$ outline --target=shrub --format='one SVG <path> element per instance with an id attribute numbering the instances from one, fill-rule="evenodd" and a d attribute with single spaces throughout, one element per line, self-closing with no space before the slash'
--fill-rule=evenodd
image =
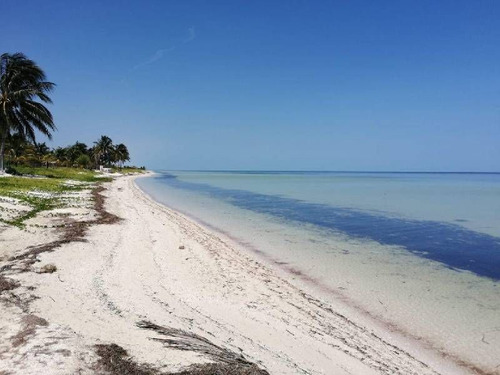
<path id="1" fill-rule="evenodd" d="M 85 154 L 81 154 L 76 160 L 77 165 L 81 167 L 86 168 L 90 165 L 91 161 L 89 156 Z"/>
<path id="2" fill-rule="evenodd" d="M 14 175 L 18 176 L 22 174 L 18 172 L 14 167 L 10 166 L 8 167 L 7 167 L 5 171 L 6 171 L 7 174 Z"/>

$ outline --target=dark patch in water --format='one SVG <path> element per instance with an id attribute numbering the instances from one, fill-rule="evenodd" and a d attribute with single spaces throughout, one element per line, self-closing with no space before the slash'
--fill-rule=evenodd
<path id="1" fill-rule="evenodd" d="M 451 268 L 470 271 L 482 276 L 500 280 L 500 238 L 486 234 L 473 231 L 455 224 L 432 221 L 397 218 L 345 208 L 311 203 L 284 197 L 260 194 L 242 190 L 218 188 L 205 184 L 187 182 L 179 180 L 176 176 L 169 174 L 162 174 L 154 177 L 171 186 L 177 188 L 201 192 L 230 203 L 238 207 L 254 211 L 260 213 L 269 214 L 282 219 L 312 224 L 325 228 L 340 231 L 352 237 L 371 239 L 383 244 L 402 246 L 414 254 L 443 263 Z"/>

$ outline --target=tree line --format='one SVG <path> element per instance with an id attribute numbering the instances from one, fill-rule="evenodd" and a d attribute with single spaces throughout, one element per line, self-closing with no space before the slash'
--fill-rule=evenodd
<path id="1" fill-rule="evenodd" d="M 71 145 L 64 147 L 49 148 L 45 142 L 41 143 L 31 142 L 27 141 L 17 133 L 9 136 L 5 144 L 5 156 L 6 166 L 28 165 L 31 166 L 43 166 L 47 167 L 56 166 L 90 168 L 97 168 L 101 165 L 108 167 L 113 166 L 123 167 L 124 163 L 130 160 L 129 152 L 126 146 L 122 143 L 115 145 L 109 137 L 102 135 L 90 148 L 84 143 L 78 141 Z"/>
<path id="2" fill-rule="evenodd" d="M 83 143 L 78 142 L 67 147 L 58 147 L 52 150 L 44 143 L 37 143 L 36 138 L 37 132 L 52 139 L 52 132 L 56 130 L 52 115 L 45 105 L 53 103 L 49 95 L 56 85 L 46 80 L 45 72 L 34 62 L 21 53 L 2 53 L 0 57 L 0 174 L 5 170 L 4 159 L 11 165 L 26 164 L 34 166 L 78 166 L 86 168 L 96 168 L 100 165 L 107 166 L 123 166 L 124 162 L 130 159 L 127 147 L 123 144 L 114 145 L 111 139 L 107 136 L 103 136 L 90 147 Z"/>

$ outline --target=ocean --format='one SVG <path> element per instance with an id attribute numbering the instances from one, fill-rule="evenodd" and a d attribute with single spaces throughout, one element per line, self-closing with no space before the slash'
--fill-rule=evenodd
<path id="1" fill-rule="evenodd" d="M 308 283 L 335 299 L 341 298 L 352 306 L 404 332 L 428 341 L 432 346 L 448 350 L 451 345 L 457 353 L 474 351 L 476 360 L 491 361 L 491 345 L 500 346 L 500 174 L 474 173 L 314 172 L 205 171 L 158 171 L 154 176 L 138 179 L 136 184 L 154 199 L 193 218 L 214 230 L 228 235 L 244 247 L 289 273 L 290 279 Z"/>

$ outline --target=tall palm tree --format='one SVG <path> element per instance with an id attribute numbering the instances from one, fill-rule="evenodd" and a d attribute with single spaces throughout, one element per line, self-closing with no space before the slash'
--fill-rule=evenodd
<path id="1" fill-rule="evenodd" d="M 9 156 L 10 163 L 15 162 L 17 157 L 21 156 L 26 146 L 25 140 L 18 134 L 8 135 L 4 149 L 4 153 Z"/>
<path id="2" fill-rule="evenodd" d="M 49 153 L 50 152 L 50 148 L 47 146 L 45 142 L 41 143 L 36 143 L 34 144 L 36 151 L 37 154 L 42 157 Z"/>
<path id="3" fill-rule="evenodd" d="M 96 167 L 100 162 L 107 166 L 111 162 L 111 158 L 114 151 L 114 147 L 112 141 L 109 137 L 103 135 L 98 141 L 94 142 L 95 145 L 93 149 L 93 153 L 96 163 Z"/>
<path id="4" fill-rule="evenodd" d="M 66 163 L 68 159 L 67 154 L 67 149 L 62 147 L 57 147 L 53 152 L 55 157 L 58 162 L 59 165 L 64 165 L 64 163 Z"/>
<path id="5" fill-rule="evenodd" d="M 129 152 L 126 146 L 123 143 L 119 144 L 115 147 L 115 158 L 121 167 L 123 167 L 123 163 L 130 160 L 130 157 Z"/>
<path id="6" fill-rule="evenodd" d="M 74 164 L 79 157 L 83 154 L 87 154 L 88 153 L 88 149 L 86 144 L 77 141 L 74 145 L 68 146 L 66 152 L 72 164 Z"/>
<path id="7" fill-rule="evenodd" d="M 50 153 L 50 149 L 44 142 L 42 143 L 35 143 L 34 146 L 36 155 L 40 164 L 45 164 L 48 168 L 48 164 L 46 162 L 47 157 Z"/>
<path id="8" fill-rule="evenodd" d="M 46 76 L 42 69 L 34 62 L 21 53 L 10 54 L 6 53 L 0 55 L 0 172 L 4 170 L 4 160 L 5 144 L 9 135 L 18 134 L 24 139 L 35 142 L 35 129 L 51 139 L 51 133 L 55 128 L 52 115 L 43 103 L 52 103 L 48 95 L 56 85 L 46 81 Z"/>

